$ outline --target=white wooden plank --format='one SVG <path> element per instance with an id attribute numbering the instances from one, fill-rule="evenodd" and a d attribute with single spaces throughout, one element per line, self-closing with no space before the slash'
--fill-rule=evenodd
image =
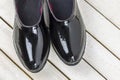
<path id="1" fill-rule="evenodd" d="M 85 59 L 92 65 L 102 74 L 109 80 L 120 80 L 120 76 L 119 78 L 120 72 L 120 61 L 116 58 L 107 50 L 94 39 L 89 35 L 86 37 L 88 37 L 87 39 L 87 43 L 86 52 L 84 56 Z"/>
<path id="2" fill-rule="evenodd" d="M 0 16 L 4 18 L 9 24 L 13 25 L 15 13 L 14 4 L 14 0 L 0 0 L 1 1 L 0 4 Z"/>
<path id="3" fill-rule="evenodd" d="M 79 5 L 81 6 L 79 6 L 82 11 L 83 18 L 86 26 L 87 30 L 92 34 L 100 41 L 116 55 L 120 58 L 120 45 L 118 45 L 120 42 L 120 30 L 119 30 L 116 28 L 114 26 L 95 10 L 84 1 L 80 0 L 79 1 Z M 99 0 L 97 1 L 102 1 L 100 0 Z"/>
<path id="4" fill-rule="evenodd" d="M 93 69 L 86 63 L 84 62 L 86 61 L 81 60 L 81 61 L 78 65 L 74 66 L 68 66 L 63 63 L 58 57 L 53 49 L 54 48 L 51 48 L 50 55 L 49 59 L 62 71 L 68 76 L 69 76 L 71 80 L 106 80 L 102 77 Z"/>
<path id="5" fill-rule="evenodd" d="M 3 54 L 0 50 L 0 80 L 30 80 L 30 78 L 26 75 L 16 66 Z"/>
<path id="6" fill-rule="evenodd" d="M 61 62 L 56 56 L 56 54 L 54 55 L 51 57 L 50 56 L 50 60 L 53 62 L 56 61 L 55 65 L 59 67 L 60 67 L 60 69 L 68 75 L 71 79 L 76 80 L 80 79 L 83 80 L 90 80 L 88 79 L 95 80 L 104 80 L 104 78 L 102 77 L 93 69 L 86 63 L 84 61 L 80 61 L 82 62 L 78 65 L 74 67 L 69 66 L 69 67 Z M 0 34 L 1 34 L 0 36 L 2 36 L 5 38 L 1 39 L 0 43 L 0 47 L 5 51 L 6 51 L 11 58 L 17 62 L 15 63 L 17 63 L 23 68 L 18 59 L 14 51 L 14 49 L 12 45 L 12 30 L 6 26 L 6 25 L 2 23 L 2 27 L 0 27 Z M 48 78 L 47 79 L 49 78 L 45 76 L 48 75 L 52 77 L 52 76 L 55 77 L 55 75 L 61 76 L 57 73 L 56 71 L 56 74 L 52 74 L 55 73 L 55 72 L 52 68 L 51 70 L 50 67 L 46 67 L 47 69 L 42 72 L 39 73 L 39 75 L 36 75 L 32 74 L 32 76 L 33 76 L 37 79 L 42 77 L 44 78 Z M 56 80 L 60 79 L 56 77 Z M 75 73 L 78 75 L 73 74 Z M 52 54 L 52 53 L 53 52 L 49 53 Z M 42 79 L 44 80 L 46 79 Z M 54 78 L 53 80 L 55 80 Z M 61 78 L 60 80 L 62 80 Z"/>
<path id="7" fill-rule="evenodd" d="M 81 6 L 79 6 L 82 11 L 83 18 L 88 31 L 94 35 L 96 37 L 103 43 L 113 51 L 115 52 L 116 50 L 116 55 L 120 56 L 119 55 L 120 51 L 119 52 L 120 46 L 118 45 L 120 38 L 120 33 L 118 29 L 117 29 L 109 22 L 102 16 L 91 7 L 84 1 L 83 0 L 79 0 L 79 5 Z M 116 58 L 108 51 L 96 41 L 90 36 L 88 34 L 87 39 L 87 43 L 86 52 L 84 56 L 85 59 L 91 64 L 101 73 L 109 80 L 120 80 L 119 73 L 120 75 L 119 69 L 120 71 L 120 61 Z"/>
<path id="8" fill-rule="evenodd" d="M 1 38 L 0 43 L 0 48 L 6 52 L 8 56 L 12 59 L 23 69 L 34 79 L 37 80 L 49 80 L 47 79 L 52 80 L 67 80 L 67 78 L 63 76 L 60 72 L 49 63 L 47 63 L 44 69 L 38 73 L 34 74 L 36 73 L 31 73 L 24 68 L 20 62 L 14 50 L 12 42 L 12 29 L 10 29 L 1 19 L 0 21 L 0 34 Z"/>
<path id="9" fill-rule="evenodd" d="M 120 0 L 85 0 L 87 1 L 91 4 L 97 9 L 104 15 L 114 23 L 120 28 Z"/>

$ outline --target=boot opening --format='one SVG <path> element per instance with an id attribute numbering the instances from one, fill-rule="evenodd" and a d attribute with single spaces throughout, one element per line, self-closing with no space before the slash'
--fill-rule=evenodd
<path id="1" fill-rule="evenodd" d="M 73 11 L 74 3 L 73 5 L 74 1 L 75 0 L 49 0 L 49 4 L 54 15 L 57 19 L 63 20 L 68 19 L 71 15 Z"/>
<path id="2" fill-rule="evenodd" d="M 42 12 L 41 0 L 16 0 L 15 3 L 16 1 L 17 12 L 20 19 L 23 24 L 29 26 L 35 25 L 39 20 L 41 18 Z"/>

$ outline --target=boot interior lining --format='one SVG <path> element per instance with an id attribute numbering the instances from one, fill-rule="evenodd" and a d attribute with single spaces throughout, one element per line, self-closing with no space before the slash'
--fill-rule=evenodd
<path id="1" fill-rule="evenodd" d="M 55 17 L 61 20 L 64 20 L 70 17 L 72 13 L 73 8 L 74 4 L 73 6 L 73 0 L 49 0 L 50 3 L 49 4 L 51 8 L 51 11 L 52 9 L 54 16 L 55 14 Z"/>
<path id="2" fill-rule="evenodd" d="M 41 14 L 41 0 L 16 0 L 17 4 L 16 3 L 17 9 L 17 11 L 20 19 L 24 25 L 31 26 L 35 24 L 39 21 Z"/>

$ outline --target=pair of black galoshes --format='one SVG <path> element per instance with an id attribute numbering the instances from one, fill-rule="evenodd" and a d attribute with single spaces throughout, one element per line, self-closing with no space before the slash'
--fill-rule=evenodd
<path id="1" fill-rule="evenodd" d="M 15 3 L 16 13 L 14 25 L 13 40 L 14 46 L 17 54 L 20 60 L 26 69 L 33 73 L 36 72 L 40 71 L 44 66 L 47 60 L 49 54 L 50 46 L 50 39 L 55 50 L 60 59 L 66 64 L 69 65 L 76 65 L 81 59 L 84 52 L 85 47 L 86 39 L 85 27 L 81 16 L 80 14 L 76 0 L 15 0 Z"/>

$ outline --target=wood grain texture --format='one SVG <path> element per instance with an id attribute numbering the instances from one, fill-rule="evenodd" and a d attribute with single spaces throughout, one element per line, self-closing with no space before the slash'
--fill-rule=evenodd
<path id="1" fill-rule="evenodd" d="M 3 54 L 0 50 L 0 80 L 30 80 L 30 78 L 26 75 L 16 66 Z"/>
<path id="2" fill-rule="evenodd" d="M 88 2 L 93 6 L 99 11 L 101 12 L 99 13 L 101 13 L 107 18 L 120 29 L 120 7 L 119 3 L 120 5 L 120 0 L 85 0 Z"/>

